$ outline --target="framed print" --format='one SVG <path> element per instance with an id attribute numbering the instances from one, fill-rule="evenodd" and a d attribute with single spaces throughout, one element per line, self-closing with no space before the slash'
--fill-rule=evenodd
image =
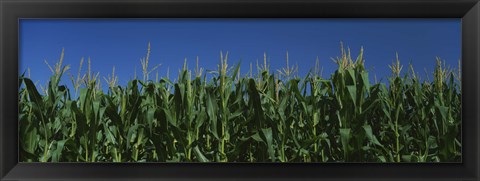
<path id="1" fill-rule="evenodd" d="M 2 180 L 163 180 L 167 179 L 278 180 L 479 180 L 479 119 L 478 106 L 480 23 L 480 5 L 477 0 L 371 1 L 279 1 L 127 1 L 16 1 L 2 0 L 1 4 L 0 119 L 0 175 Z"/>

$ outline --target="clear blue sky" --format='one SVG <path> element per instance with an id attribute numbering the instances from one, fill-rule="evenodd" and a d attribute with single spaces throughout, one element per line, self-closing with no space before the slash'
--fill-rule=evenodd
<path id="1" fill-rule="evenodd" d="M 299 65 L 300 75 L 304 75 L 314 66 L 316 57 L 319 57 L 324 76 L 329 76 L 338 67 L 330 59 L 340 55 L 339 45 L 341 41 L 352 50 L 352 55 L 356 56 L 361 46 L 365 49 L 366 68 L 372 69 L 371 78 L 375 73 L 378 79 L 391 74 L 388 66 L 395 58 L 395 52 L 399 53 L 400 61 L 406 65 L 410 62 L 423 78 L 425 68 L 431 73 L 434 67 L 436 55 L 446 60 L 447 64 L 456 68 L 461 55 L 461 19 L 275 19 L 148 19 L 138 20 L 130 19 L 80 20 L 64 19 L 25 19 L 20 21 L 20 59 L 19 72 L 23 73 L 30 66 L 33 81 L 39 80 L 44 86 L 51 74 L 44 60 L 52 64 L 58 60 L 62 49 L 65 48 L 64 64 L 71 64 L 71 73 L 76 75 L 81 57 L 91 58 L 93 71 L 100 72 L 102 78 L 107 76 L 115 65 L 121 86 L 133 77 L 135 65 L 137 69 L 137 76 L 141 77 L 141 68 L 140 59 L 146 56 L 148 42 L 151 42 L 150 64 L 162 64 L 159 70 L 159 76 L 165 76 L 167 67 L 170 67 L 170 77 L 176 76 L 186 57 L 190 68 L 194 68 L 196 55 L 199 57 L 200 66 L 214 70 L 219 62 L 220 51 L 229 52 L 229 63 L 233 66 L 238 60 L 242 62 L 242 74 L 248 71 L 250 62 L 263 62 L 263 53 L 267 52 L 273 70 L 285 66 L 285 54 L 288 49 L 290 63 Z M 65 84 L 71 85 L 68 77 L 64 77 Z M 408 70 L 405 65 L 403 71 Z"/>

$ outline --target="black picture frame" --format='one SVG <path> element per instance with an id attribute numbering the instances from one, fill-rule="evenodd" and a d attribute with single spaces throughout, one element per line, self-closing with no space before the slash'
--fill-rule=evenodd
<path id="1" fill-rule="evenodd" d="M 0 142 L 0 180 L 211 180 L 330 180 L 425 180 L 472 181 L 479 180 L 480 166 L 479 154 L 480 150 L 479 137 L 480 99 L 480 4 L 478 0 L 298 0 L 182 0 L 109 0 L 0 0 Z M 18 32 L 19 18 L 462 18 L 462 87 L 463 93 L 462 126 L 462 163 L 430 163 L 418 164 L 402 163 L 398 164 L 364 163 L 289 163 L 285 164 L 271 163 L 121 163 L 18 163 L 18 86 Z"/>

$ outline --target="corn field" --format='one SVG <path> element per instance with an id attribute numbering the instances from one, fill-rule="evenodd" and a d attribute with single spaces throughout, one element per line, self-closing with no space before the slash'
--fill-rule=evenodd
<path id="1" fill-rule="evenodd" d="M 216 71 L 207 72 L 197 66 L 191 71 L 185 64 L 174 81 L 166 77 L 153 79 L 148 76 L 158 67 L 148 68 L 150 49 L 142 61 L 143 79 L 131 79 L 126 86 L 118 86 L 114 68 L 112 74 L 102 80 L 99 75 L 91 72 L 89 60 L 87 73 L 81 74 L 83 59 L 76 77 L 68 73 L 71 66 L 63 66 L 63 50 L 59 61 L 49 68 L 53 72 L 47 86 L 39 88 L 25 73 L 19 77 L 19 146 L 20 161 L 27 162 L 461 162 L 461 82 L 460 71 L 450 69 L 437 57 L 433 81 L 421 80 L 411 65 L 405 71 L 397 56 L 390 68 L 393 74 L 384 82 L 371 82 L 369 73 L 364 66 L 363 48 L 356 58 L 352 58 L 349 51 L 341 47 L 341 57 L 332 58 L 339 67 L 330 77 L 322 78 L 318 64 L 303 79 L 296 75 L 298 67 L 288 65 L 283 69 L 271 71 L 265 57 L 263 65 L 257 65 L 255 73 L 251 67 L 249 73 L 241 76 L 238 64 L 232 66 L 228 65 L 228 54 L 220 54 L 220 62 Z M 73 84 L 71 88 L 59 83 L 68 74 Z M 101 81 L 108 84 L 108 91 L 102 91 Z M 207 73 L 213 77 L 207 79 Z"/>

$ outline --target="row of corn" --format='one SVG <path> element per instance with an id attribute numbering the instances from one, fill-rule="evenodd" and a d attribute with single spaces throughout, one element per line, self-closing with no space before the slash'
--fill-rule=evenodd
<path id="1" fill-rule="evenodd" d="M 108 91 L 102 91 L 99 75 L 90 72 L 90 60 L 87 73 L 82 76 L 80 69 L 77 78 L 72 77 L 73 89 L 60 84 L 62 76 L 68 72 L 69 66 L 62 66 L 63 52 L 59 62 L 53 66 L 49 66 L 53 73 L 47 86 L 39 90 L 34 82 L 25 75 L 20 75 L 19 102 L 20 161 L 27 162 L 457 162 L 461 161 L 461 83 L 460 70 L 454 72 L 438 59 L 432 81 L 420 79 L 412 66 L 402 72 L 403 67 L 397 58 L 391 66 L 392 74 L 385 83 L 370 81 L 369 72 L 364 68 L 363 48 L 356 59 L 351 58 L 350 53 L 342 48 L 341 56 L 333 59 L 339 67 L 329 78 L 323 78 L 317 66 L 301 79 L 295 73 L 297 68 L 288 66 L 276 72 L 271 72 L 267 62 L 257 68 L 257 72 L 240 76 L 239 65 L 228 66 L 228 55 L 221 54 L 221 61 L 217 71 L 208 72 L 212 77 L 207 80 L 206 73 L 197 67 L 193 71 L 184 65 L 175 81 L 163 78 L 152 80 L 147 76 L 157 67 L 149 70 L 148 65 L 150 49 L 142 63 L 144 80 L 134 79 L 125 86 L 116 85 L 117 79 L 113 72 L 107 80 Z"/>

